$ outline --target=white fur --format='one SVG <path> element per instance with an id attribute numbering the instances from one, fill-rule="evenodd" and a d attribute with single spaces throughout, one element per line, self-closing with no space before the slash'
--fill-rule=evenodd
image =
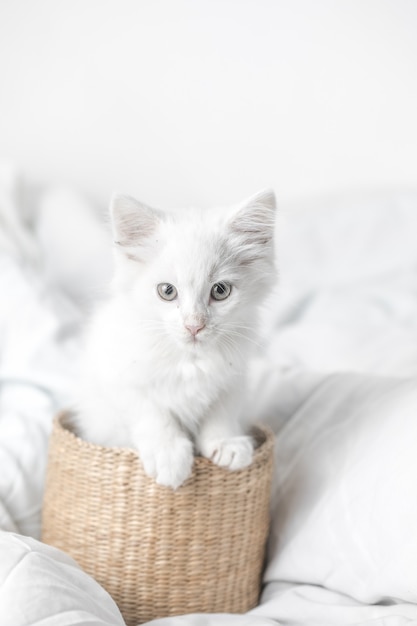
<path id="1" fill-rule="evenodd" d="M 93 318 L 88 335 L 81 397 L 77 420 L 79 433 L 86 439 L 99 444 L 134 447 L 138 452 L 146 472 L 161 484 L 175 488 L 182 484 L 191 473 L 194 451 L 229 469 L 239 469 L 251 463 L 253 446 L 244 417 L 247 362 L 256 344 L 256 329 L 259 306 L 268 294 L 274 279 L 273 238 L 275 215 L 275 199 L 272 192 L 262 192 L 241 206 L 227 211 L 200 212 L 195 210 L 166 214 L 154 211 L 125 196 L 115 196 L 111 209 L 115 241 L 115 270 L 110 297 Z M 233 286 L 230 296 L 221 302 L 209 298 L 212 285 L 225 280 Z M 172 283 L 179 292 L 174 301 L 164 301 L 158 295 L 156 287 L 161 283 Z M 206 325 L 195 337 L 185 326 Z"/>

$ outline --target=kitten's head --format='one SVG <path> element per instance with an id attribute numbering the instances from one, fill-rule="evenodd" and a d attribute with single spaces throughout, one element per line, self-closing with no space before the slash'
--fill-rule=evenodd
<path id="1" fill-rule="evenodd" d="M 111 214 L 116 247 L 116 267 L 114 287 L 125 294 L 144 330 L 170 345 L 171 341 L 193 350 L 203 350 L 211 344 L 229 346 L 238 345 L 243 338 L 251 335 L 259 306 L 269 293 L 275 277 L 274 256 L 275 197 L 271 191 L 265 191 L 256 195 L 243 204 L 230 210 L 202 211 L 193 210 L 165 213 L 150 208 L 127 196 L 114 195 L 111 206 Z"/>

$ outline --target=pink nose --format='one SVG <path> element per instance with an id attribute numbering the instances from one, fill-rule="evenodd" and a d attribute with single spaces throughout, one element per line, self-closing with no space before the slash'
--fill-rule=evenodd
<path id="1" fill-rule="evenodd" d="M 191 335 L 195 337 L 205 326 L 204 324 L 196 325 L 190 325 L 186 324 L 185 327 L 190 333 Z"/>

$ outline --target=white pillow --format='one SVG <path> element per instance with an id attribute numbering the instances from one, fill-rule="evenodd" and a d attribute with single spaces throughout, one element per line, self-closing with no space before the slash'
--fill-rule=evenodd
<path id="1" fill-rule="evenodd" d="M 71 558 L 62 552 L 32 539 L 6 532 L 0 530 L 0 626 L 63 626 L 70 626 L 89 624 L 93 626 L 124 626 L 125 624 L 116 605 L 107 592 L 96 583 L 93 579 L 83 572 Z"/>
<path id="2" fill-rule="evenodd" d="M 276 446 L 276 481 L 271 539 L 269 549 L 270 558 L 265 577 L 266 582 L 281 581 L 317 585 L 345 594 L 363 603 L 384 603 L 392 601 L 417 602 L 417 543 L 416 539 L 417 519 L 417 386 L 415 381 L 378 378 L 349 374 L 331 375 L 322 382 L 280 432 Z"/>

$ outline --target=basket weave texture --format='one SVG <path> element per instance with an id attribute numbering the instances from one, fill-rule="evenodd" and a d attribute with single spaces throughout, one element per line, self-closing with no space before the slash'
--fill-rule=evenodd
<path id="1" fill-rule="evenodd" d="M 50 442 L 49 457 L 43 512 L 42 541 L 66 551 L 108 591 L 118 605 L 128 626 L 167 616 L 200 612 L 243 613 L 256 606 L 259 597 L 265 548 L 269 525 L 269 506 L 273 453 L 273 434 L 266 429 L 257 427 L 255 434 L 258 444 L 251 467 L 233 472 L 220 468 L 201 456 L 195 459 L 192 476 L 176 491 L 159 485 L 145 474 L 139 459 L 133 450 L 118 448 L 107 448 L 84 442 L 70 431 L 68 415 L 62 414 L 55 419 Z"/>

